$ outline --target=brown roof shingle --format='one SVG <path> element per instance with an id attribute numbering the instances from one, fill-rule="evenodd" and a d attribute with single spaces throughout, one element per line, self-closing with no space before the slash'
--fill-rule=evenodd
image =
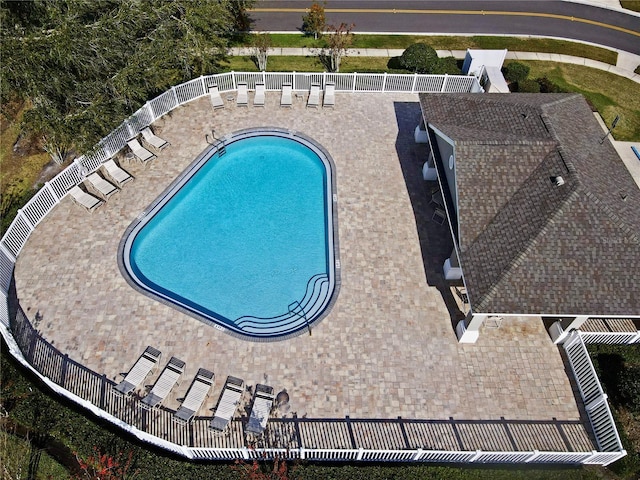
<path id="1" fill-rule="evenodd" d="M 459 229 L 457 242 L 466 285 L 473 310 L 478 313 L 573 315 L 640 315 L 640 297 L 637 293 L 640 277 L 640 191 L 609 142 L 599 143 L 603 133 L 583 97 L 575 94 L 422 94 L 420 98 L 424 119 L 455 142 Z M 551 178 L 563 176 L 565 184 L 557 187 Z"/>

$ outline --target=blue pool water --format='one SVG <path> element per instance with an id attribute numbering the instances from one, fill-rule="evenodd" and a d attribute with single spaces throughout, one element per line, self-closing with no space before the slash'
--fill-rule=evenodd
<path id="1" fill-rule="evenodd" d="M 325 311 L 334 290 L 333 209 L 330 163 L 314 145 L 278 132 L 261 132 L 225 140 L 225 153 L 213 149 L 192 165 L 172 189 L 156 201 L 142 221 L 129 230 L 123 251 L 127 274 L 139 289 L 216 325 L 241 335 L 257 338 L 280 337 L 307 330 Z"/>

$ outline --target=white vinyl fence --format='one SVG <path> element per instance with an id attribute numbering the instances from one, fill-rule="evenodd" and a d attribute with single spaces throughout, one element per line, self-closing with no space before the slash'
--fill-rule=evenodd
<path id="1" fill-rule="evenodd" d="M 585 344 L 629 344 L 640 343 L 640 331 L 632 332 L 586 332 L 580 331 L 580 336 Z"/>
<path id="2" fill-rule="evenodd" d="M 582 337 L 582 333 L 578 331 L 573 331 L 563 345 L 573 372 L 582 399 L 600 452 L 602 456 L 609 455 L 614 461 L 626 455 L 617 431 L 615 423 L 608 404 L 607 397 L 602 388 Z"/>
<path id="3" fill-rule="evenodd" d="M 281 90 L 283 83 L 291 83 L 294 90 L 309 90 L 312 83 L 334 83 L 336 91 L 360 93 L 377 92 L 438 93 L 484 92 L 475 77 L 439 75 L 343 74 L 325 73 L 232 73 L 204 76 L 174 87 L 147 103 L 100 142 L 92 152 L 79 158 L 49 182 L 21 209 L 0 241 L 0 294 L 0 332 L 6 340 L 12 355 L 33 372 L 54 391 L 143 440 L 191 459 L 214 459 L 221 460 L 282 457 L 326 461 L 402 461 L 470 463 L 581 463 L 606 465 L 625 455 L 615 428 L 608 405 L 580 337 L 573 337 L 565 346 L 581 390 L 600 451 L 594 451 L 590 442 L 577 448 L 566 443 L 569 438 L 580 438 L 581 422 L 524 422 L 493 421 L 479 422 L 414 420 L 284 419 L 271 420 L 268 432 L 274 432 L 272 441 L 249 448 L 245 442 L 240 421 L 233 421 L 235 434 L 222 439 L 206 436 L 208 418 L 198 418 L 184 431 L 170 431 L 171 439 L 161 438 L 155 434 L 159 425 L 171 424 L 171 410 L 159 410 L 154 421 L 138 416 L 139 408 L 128 409 L 111 395 L 112 382 L 104 376 L 90 370 L 61 353 L 40 336 L 17 304 L 10 322 L 8 299 L 15 261 L 31 233 L 73 186 L 123 148 L 127 141 L 160 117 L 177 107 L 207 94 L 208 86 L 216 82 L 220 92 L 235 90 L 238 82 L 246 82 L 250 90 L 263 81 L 267 90 Z M 533 431 L 548 429 L 545 440 L 557 435 L 559 446 L 536 450 L 529 446 Z M 466 429 L 474 431 L 473 440 L 462 444 L 460 432 Z M 200 429 L 195 438 L 206 438 L 209 445 L 193 443 L 195 429 Z M 342 437 L 334 437 L 326 431 L 342 431 Z M 377 432 L 380 440 L 374 445 L 369 444 Z M 294 444 L 282 444 L 286 434 Z M 356 429 L 365 432 L 360 440 L 355 433 Z M 517 440 L 516 431 L 522 431 L 522 441 Z M 219 447 L 212 444 L 218 441 L 227 443 Z"/>

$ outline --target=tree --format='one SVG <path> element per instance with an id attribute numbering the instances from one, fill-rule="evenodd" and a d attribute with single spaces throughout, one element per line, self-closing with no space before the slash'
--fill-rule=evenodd
<path id="1" fill-rule="evenodd" d="M 267 66 L 268 52 L 271 45 L 271 36 L 267 33 L 263 33 L 259 34 L 256 34 L 253 39 L 253 49 L 254 55 L 256 59 L 258 68 L 261 71 L 265 71 Z"/>
<path id="2" fill-rule="evenodd" d="M 314 2 L 309 9 L 307 14 L 303 16 L 303 24 L 302 28 L 304 32 L 311 35 L 312 34 L 316 40 L 320 37 L 325 29 L 326 22 L 324 6 Z"/>
<path id="3" fill-rule="evenodd" d="M 402 68 L 415 73 L 433 73 L 440 68 L 440 60 L 436 52 L 432 47 L 424 43 L 416 43 L 406 48 L 399 59 L 399 63 Z"/>
<path id="4" fill-rule="evenodd" d="M 328 34 L 327 38 L 328 50 L 328 54 L 330 62 L 330 70 L 333 72 L 339 72 L 340 63 L 342 58 L 346 56 L 347 50 L 352 43 L 354 34 L 351 32 L 355 26 L 354 24 L 348 25 L 342 22 L 338 27 L 331 25 L 327 27 Z"/>
<path id="5" fill-rule="evenodd" d="M 228 7 L 234 22 L 234 29 L 238 32 L 248 32 L 251 28 L 252 21 L 247 11 L 255 5 L 255 0 L 228 0 Z"/>
<path id="6" fill-rule="evenodd" d="M 251 3 L 246 2 L 195 0 L 159 0 L 152 2 L 122 1 L 59 0 L 22 5 L 18 2 L 3 2 L 0 11 L 4 26 L 0 31 L 2 45 L 3 67 L 0 72 L 1 104 L 8 105 L 7 99 L 16 94 L 31 104 L 31 110 L 25 114 L 22 128 L 43 138 L 45 149 L 57 163 L 61 163 L 70 149 L 87 151 L 148 99 L 176 83 L 220 70 L 233 29 L 233 8 Z"/>

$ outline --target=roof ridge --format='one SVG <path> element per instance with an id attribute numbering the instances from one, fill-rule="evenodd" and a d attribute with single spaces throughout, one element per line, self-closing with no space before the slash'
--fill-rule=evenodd
<path id="1" fill-rule="evenodd" d="M 532 246 L 540 236 L 548 234 L 548 228 L 562 212 L 565 205 L 579 196 L 581 191 L 585 195 L 599 208 L 606 212 L 610 219 L 628 235 L 628 238 L 636 244 L 640 244 L 640 237 L 636 234 L 622 221 L 618 215 L 614 212 L 595 195 L 583 186 L 581 182 L 577 181 L 572 192 L 565 199 L 562 204 L 548 219 L 535 236 L 531 237 L 527 243 L 527 246 L 521 250 L 505 268 L 491 287 L 480 299 L 476 304 L 476 309 L 485 307 L 492 298 L 502 287 L 502 283 L 508 278 L 514 267 L 519 266 L 524 259 L 531 251 Z"/>
<path id="2" fill-rule="evenodd" d="M 593 203 L 595 205 L 606 213 L 616 226 L 622 230 L 635 244 L 640 244 L 640 236 L 632 230 L 627 223 L 623 221 L 621 217 L 610 207 L 605 202 L 601 201 L 599 197 L 588 189 L 584 188 L 584 193 Z"/>
<path id="3" fill-rule="evenodd" d="M 567 92 L 562 94 L 558 99 L 545 103 L 540 106 L 541 109 L 545 109 L 546 107 L 555 106 L 558 104 L 566 102 L 572 100 L 576 98 L 582 98 L 582 95 L 577 93 L 571 92 Z"/>

